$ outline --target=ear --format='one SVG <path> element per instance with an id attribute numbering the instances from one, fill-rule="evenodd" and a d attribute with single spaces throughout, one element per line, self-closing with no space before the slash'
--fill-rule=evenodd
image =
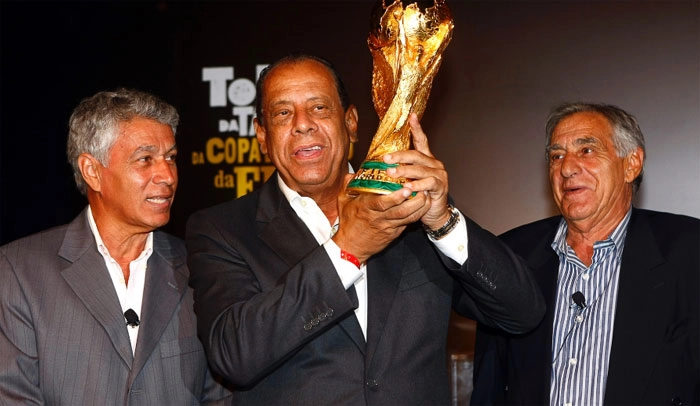
<path id="1" fill-rule="evenodd" d="M 82 176 L 89 188 L 97 192 L 101 191 L 101 171 L 102 165 L 96 158 L 89 154 L 83 153 L 78 158 L 78 165 Z"/>
<path id="2" fill-rule="evenodd" d="M 638 177 L 641 172 L 643 168 L 644 156 L 644 152 L 639 146 L 636 150 L 629 154 L 625 159 L 625 180 L 627 183 L 631 183 Z"/>
<path id="3" fill-rule="evenodd" d="M 254 128 L 256 135 L 257 140 L 260 146 L 260 148 L 263 154 L 268 154 L 268 149 L 266 143 L 266 131 L 263 125 L 262 126 L 257 117 L 255 117 L 253 121 Z"/>
<path id="4" fill-rule="evenodd" d="M 352 143 L 358 142 L 357 128 L 358 130 L 358 112 L 356 106 L 350 105 L 345 113 L 345 124 L 347 129 L 348 129 L 350 141 Z"/>

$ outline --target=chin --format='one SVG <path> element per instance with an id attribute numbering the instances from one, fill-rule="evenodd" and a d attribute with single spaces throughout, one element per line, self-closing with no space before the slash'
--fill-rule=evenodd
<path id="1" fill-rule="evenodd" d="M 152 229 L 156 229 L 166 225 L 169 221 L 169 216 L 165 217 L 161 217 L 149 219 L 146 223 L 150 225 Z"/>
<path id="2" fill-rule="evenodd" d="M 589 218 L 592 214 L 590 211 L 586 210 L 568 210 L 563 212 L 564 217 L 568 220 L 575 221 L 585 220 L 585 219 Z"/>

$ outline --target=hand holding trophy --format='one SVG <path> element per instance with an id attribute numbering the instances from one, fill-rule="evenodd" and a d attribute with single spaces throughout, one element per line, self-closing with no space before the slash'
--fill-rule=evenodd
<path id="1" fill-rule="evenodd" d="M 439 68 L 444 50 L 449 43 L 454 25 L 450 12 L 444 0 L 435 0 L 433 6 L 421 11 L 415 2 L 404 9 L 401 0 L 396 0 L 388 8 L 382 0 L 383 15 L 374 23 L 368 39 L 368 43 L 373 59 L 372 97 L 375 109 L 380 119 L 378 129 L 372 140 L 367 156 L 348 186 L 349 191 L 387 194 L 400 189 L 407 179 L 387 176 L 386 169 L 397 165 L 384 163 L 381 157 L 388 153 L 410 149 L 411 141 L 408 119 L 410 113 L 415 112 L 420 118 L 425 110 L 433 79 Z"/>

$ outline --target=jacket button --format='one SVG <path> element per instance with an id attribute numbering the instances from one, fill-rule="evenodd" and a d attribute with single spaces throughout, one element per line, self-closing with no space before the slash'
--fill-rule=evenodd
<path id="1" fill-rule="evenodd" d="M 366 383 L 367 387 L 372 390 L 378 390 L 378 386 L 379 386 L 378 382 L 376 380 L 372 379 L 373 380 L 368 380 Z"/>
<path id="2" fill-rule="evenodd" d="M 678 397 L 674 397 L 671 401 L 671 404 L 674 406 L 682 406 L 683 404 L 682 400 Z"/>

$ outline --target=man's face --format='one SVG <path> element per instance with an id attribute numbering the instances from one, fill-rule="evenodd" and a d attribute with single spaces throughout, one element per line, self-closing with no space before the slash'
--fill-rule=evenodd
<path id="1" fill-rule="evenodd" d="M 304 60 L 279 65 L 269 72 L 264 84 L 262 105 L 263 125 L 256 119 L 255 124 L 256 135 L 263 152 L 267 154 L 288 186 L 303 195 L 309 195 L 330 189 L 339 190 L 344 184 L 344 176 L 348 171 L 347 162 L 350 143 L 357 141 L 357 112 L 353 105 L 347 111 L 343 110 L 333 76 L 329 70 L 317 61 Z"/>
<path id="2" fill-rule="evenodd" d="M 177 151 L 174 136 L 171 127 L 149 119 L 137 117 L 130 121 L 121 123 L 117 140 L 110 150 L 107 167 L 100 167 L 100 190 L 98 194 L 99 204 L 111 223 L 115 223 L 122 230 L 137 232 L 147 232 L 167 224 L 178 181 L 177 169 L 175 160 Z"/>
<path id="3" fill-rule="evenodd" d="M 613 142 L 612 127 L 603 115 L 593 112 L 580 112 L 562 119 L 554 129 L 548 150 L 549 162 L 549 177 L 555 202 L 568 222 L 580 222 L 595 226 L 602 223 L 619 221 L 629 208 L 632 196 L 632 182 L 641 169 L 641 149 L 623 158 L 618 156 Z"/>

